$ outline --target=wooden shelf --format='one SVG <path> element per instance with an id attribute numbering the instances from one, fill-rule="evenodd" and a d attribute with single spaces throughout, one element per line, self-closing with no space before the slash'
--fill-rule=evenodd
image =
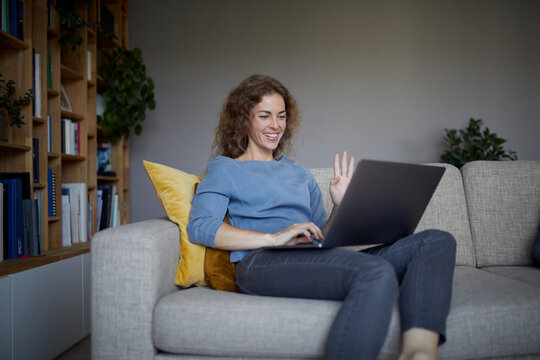
<path id="1" fill-rule="evenodd" d="M 60 95 L 60 92 L 56 90 L 52 89 L 47 89 L 47 93 L 48 97 L 56 97 Z"/>
<path id="2" fill-rule="evenodd" d="M 31 150 L 31 146 L 17 144 L 4 141 L 0 141 L 0 151 L 20 152 L 30 151 Z"/>
<path id="3" fill-rule="evenodd" d="M 111 167 L 117 169 L 117 177 L 97 177 L 97 144 L 106 140 L 97 128 L 96 104 L 98 91 L 102 91 L 106 87 L 104 79 L 96 76 L 97 58 L 103 46 L 107 47 L 106 52 L 111 53 L 118 45 L 128 46 L 125 14 L 129 0 L 117 0 L 113 3 L 106 3 L 113 16 L 120 41 L 103 42 L 96 30 L 87 28 L 80 31 L 83 40 L 74 51 L 58 42 L 62 34 L 59 17 L 50 0 L 17 0 L 24 8 L 24 41 L 0 30 L 0 71 L 6 81 L 12 79 L 16 81 L 17 95 L 38 85 L 41 87 L 41 117 L 33 116 L 31 104 L 20 109 L 25 122 L 22 128 L 10 127 L 6 133 L 7 140 L 0 141 L 0 172 L 29 172 L 31 197 L 40 194 L 39 213 L 41 256 L 5 260 L 0 263 L 0 278 L 14 274 L 10 279 L 4 278 L 4 284 L 11 283 L 14 287 L 17 280 L 26 276 L 25 270 L 33 269 L 33 274 L 41 278 L 48 270 L 39 268 L 45 265 L 60 262 L 50 267 L 64 268 L 68 262 L 62 260 L 88 253 L 91 249 L 91 235 L 86 242 L 64 247 L 62 233 L 65 226 L 62 222 L 62 185 L 68 183 L 81 183 L 86 184 L 88 198 L 83 200 L 83 209 L 87 209 L 87 201 L 94 206 L 88 213 L 87 230 L 91 229 L 92 235 L 99 228 L 97 222 L 98 185 L 114 185 L 116 189 L 122 224 L 129 221 L 129 150 L 121 145 L 125 142 L 111 143 Z M 14 332 L 11 326 L 6 327 L 8 339 L 13 343 L 23 344 L 34 352 L 26 358 L 38 358 L 40 349 L 67 339 L 62 335 L 72 330 L 66 324 L 58 321 L 62 316 L 73 315 L 60 304 L 50 301 L 58 301 L 58 297 L 48 296 L 58 291 L 77 290 L 65 279 L 51 279 L 47 276 L 47 282 L 41 284 L 46 291 L 41 291 L 44 297 L 36 296 L 31 305 L 34 310 L 27 326 L 33 330 L 38 329 L 35 336 L 28 337 L 25 332 Z M 63 118 L 68 118 L 77 123 L 79 155 L 69 155 L 61 153 L 64 132 L 72 126 L 64 126 Z M 78 1 L 77 14 L 91 24 L 100 22 L 100 6 L 105 0 Z M 10 292 L 5 295 L 14 301 L 1 310 L 13 324 L 21 323 L 21 312 L 13 310 L 26 302 L 19 292 L 15 293 L 10 285 Z M 55 190 L 56 216 L 48 217 L 48 210 L 53 200 L 47 195 L 54 186 L 48 175 L 49 169 L 55 173 Z M 32 53 L 40 54 L 41 64 L 40 78 L 33 79 L 35 62 Z M 73 111 L 61 110 L 62 87 L 66 92 Z M 37 143 L 39 157 L 34 165 L 33 138 L 39 139 Z M 88 281 L 85 277 L 69 274 L 81 281 L 80 286 L 88 287 Z M 40 177 L 40 183 L 32 183 L 36 164 Z M 27 254 L 33 252 L 26 243 L 23 247 Z M 88 65 L 91 65 L 92 78 L 88 80 Z M 50 359 L 59 355 L 44 351 Z M 81 257 L 81 261 L 86 267 L 88 256 Z M 11 219 L 14 214 L 4 213 Z M 67 344 L 61 348 L 67 348 L 72 344 Z M 50 328 L 56 329 L 52 334 Z"/>
<path id="4" fill-rule="evenodd" d="M 61 156 L 62 160 L 67 161 L 83 161 L 87 158 L 85 156 L 79 155 L 61 154 Z"/>
<path id="5" fill-rule="evenodd" d="M 23 49 L 23 50 L 28 48 L 28 45 L 23 41 L 15 37 L 10 34 L 0 30 L 0 49 Z"/>
<path id="6" fill-rule="evenodd" d="M 84 116 L 83 115 L 72 112 L 67 111 L 65 110 L 61 110 L 61 117 L 64 118 L 68 118 L 74 121 L 79 121 L 84 120 Z"/>
<path id="7" fill-rule="evenodd" d="M 62 79 L 71 80 L 80 80 L 84 79 L 84 76 L 79 72 L 70 68 L 65 65 L 61 64 L 61 77 Z"/>
<path id="8" fill-rule="evenodd" d="M 117 176 L 111 177 L 113 176 L 97 176 L 97 180 L 99 181 L 106 182 L 114 182 L 119 181 L 119 177 Z"/>
<path id="9" fill-rule="evenodd" d="M 74 244 L 68 247 L 46 251 L 42 256 L 13 259 L 6 260 L 0 263 L 0 277 L 20 272 L 48 264 L 65 259 L 80 255 L 90 251 L 90 242 L 86 242 L 84 243 Z"/>

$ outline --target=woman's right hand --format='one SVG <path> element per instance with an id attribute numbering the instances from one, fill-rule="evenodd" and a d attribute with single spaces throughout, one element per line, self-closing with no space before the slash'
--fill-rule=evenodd
<path id="1" fill-rule="evenodd" d="M 311 243 L 314 239 L 323 241 L 324 237 L 321 230 L 318 226 L 311 222 L 304 223 L 295 224 L 277 233 L 271 234 L 273 246 L 289 245 L 293 245 L 303 243 Z"/>

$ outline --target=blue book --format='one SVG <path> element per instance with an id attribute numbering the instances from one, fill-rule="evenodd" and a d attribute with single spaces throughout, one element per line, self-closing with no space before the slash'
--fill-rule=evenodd
<path id="1" fill-rule="evenodd" d="M 53 211 L 53 207 L 52 200 L 53 196 L 52 185 L 52 169 L 48 168 L 47 171 L 47 176 L 48 202 L 48 214 L 49 218 L 54 216 Z"/>
<path id="2" fill-rule="evenodd" d="M 22 256 L 23 248 L 23 231 L 22 220 L 23 216 L 22 209 L 22 181 L 19 179 L 0 179 L 0 181 L 7 189 L 7 215 L 8 213 L 7 222 L 4 226 L 7 226 L 8 259 L 14 259 Z"/>

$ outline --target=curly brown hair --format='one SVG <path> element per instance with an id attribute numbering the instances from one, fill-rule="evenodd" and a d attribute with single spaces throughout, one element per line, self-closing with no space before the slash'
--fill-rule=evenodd
<path id="1" fill-rule="evenodd" d="M 273 152 L 273 157 L 277 158 L 289 150 L 291 146 L 291 141 L 300 126 L 299 110 L 296 102 L 286 87 L 277 80 L 269 76 L 256 74 L 248 77 L 230 92 L 222 108 L 219 122 L 214 131 L 214 141 L 212 146 L 211 157 L 221 155 L 233 158 L 237 158 L 246 151 L 248 143 L 248 134 L 252 109 L 267 95 L 277 94 L 281 95 L 285 103 L 286 117 L 286 128 L 277 148 Z"/>

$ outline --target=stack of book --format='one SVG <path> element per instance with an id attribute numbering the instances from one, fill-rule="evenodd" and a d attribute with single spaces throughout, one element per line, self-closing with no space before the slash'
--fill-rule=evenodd
<path id="1" fill-rule="evenodd" d="M 22 0 L 1 0 L 0 9 L 0 25 L 2 30 L 21 40 L 24 40 L 24 5 Z"/>
<path id="2" fill-rule="evenodd" d="M 86 183 L 62 183 L 62 246 L 69 246 L 76 243 L 86 242 L 88 238 L 87 225 L 88 221 L 87 210 L 87 190 Z"/>
<path id="3" fill-rule="evenodd" d="M 61 152 L 70 155 L 80 155 L 80 122 L 75 122 L 70 119 L 66 118 L 62 118 L 61 137 Z"/>
<path id="4" fill-rule="evenodd" d="M 12 259 L 24 256 L 38 256 L 41 251 L 41 226 L 40 222 L 41 216 L 40 212 L 41 206 L 41 191 L 37 189 L 31 197 L 30 172 L 0 172 L 0 261 L 7 259 Z"/>
<path id="5" fill-rule="evenodd" d="M 120 216 L 119 205 L 118 201 L 119 197 L 115 185 L 98 185 L 97 198 L 98 225 L 99 231 L 110 227 L 114 227 L 119 226 L 120 222 Z"/>

